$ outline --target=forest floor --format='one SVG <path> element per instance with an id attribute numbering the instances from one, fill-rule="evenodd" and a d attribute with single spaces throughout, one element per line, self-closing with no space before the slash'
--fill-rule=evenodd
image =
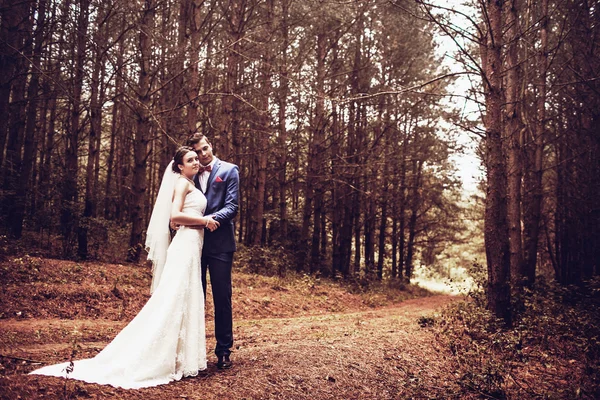
<path id="1" fill-rule="evenodd" d="M 295 275 L 285 278 L 260 276 L 238 271 L 234 273 L 234 331 L 233 368 L 221 372 L 215 366 L 211 301 L 207 303 L 207 347 L 209 354 L 209 367 L 197 376 L 154 388 L 129 390 L 57 378 L 26 374 L 43 365 L 94 356 L 137 312 L 149 297 L 150 276 L 149 267 L 93 263 L 82 263 L 26 257 L 0 262 L 0 278 L 3 288 L 0 298 L 0 399 L 68 398 L 167 399 L 331 399 L 487 398 L 461 388 L 458 374 L 452 366 L 450 351 L 442 345 L 429 323 L 442 308 L 463 298 L 446 295 L 435 295 L 417 287 L 408 286 L 401 290 L 353 290 L 336 282 Z"/>

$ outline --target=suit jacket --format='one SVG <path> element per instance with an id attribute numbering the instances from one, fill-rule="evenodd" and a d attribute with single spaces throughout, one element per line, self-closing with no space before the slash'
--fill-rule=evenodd
<path id="1" fill-rule="evenodd" d="M 231 253 L 236 251 L 235 232 L 233 219 L 237 214 L 239 206 L 239 171 L 238 166 L 231 163 L 225 162 L 217 158 L 208 179 L 206 192 L 204 193 L 207 200 L 207 206 L 205 211 L 205 215 L 212 215 L 214 219 L 220 223 L 220 227 L 213 232 L 205 229 L 204 238 L 203 253 L 210 254 Z M 195 185 L 200 188 L 198 176 L 195 176 Z"/>

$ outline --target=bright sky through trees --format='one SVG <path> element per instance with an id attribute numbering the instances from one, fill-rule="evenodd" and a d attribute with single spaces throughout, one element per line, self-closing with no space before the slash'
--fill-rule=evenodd
<path id="1" fill-rule="evenodd" d="M 454 156 L 453 160 L 457 167 L 457 174 L 463 183 L 464 192 L 471 193 L 477 190 L 477 186 L 483 175 L 481 161 L 475 152 L 479 138 L 474 134 L 456 126 L 458 143 L 464 146 L 464 153 Z M 460 109 L 461 121 L 478 121 L 481 113 L 473 99 L 469 98 L 472 85 L 477 83 L 478 77 L 473 74 L 458 76 L 456 81 L 448 89 L 454 96 L 447 100 L 448 107 Z M 463 14 L 475 17 L 477 9 L 473 6 L 466 6 L 464 0 L 431 0 L 430 4 L 434 5 L 433 11 L 434 15 L 438 15 L 446 23 L 450 23 L 455 30 L 468 31 L 472 29 L 472 25 Z M 436 35 L 437 49 L 439 53 L 443 58 L 443 64 L 454 73 L 466 72 L 467 67 L 464 63 L 464 57 L 460 56 L 460 46 L 464 48 L 472 45 L 456 34 L 454 39 L 439 30 Z"/>

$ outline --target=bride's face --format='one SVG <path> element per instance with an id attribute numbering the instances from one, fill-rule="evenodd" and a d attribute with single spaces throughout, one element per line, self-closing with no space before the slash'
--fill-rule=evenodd
<path id="1" fill-rule="evenodd" d="M 194 176 L 198 172 L 200 163 L 198 156 L 195 151 L 189 151 L 184 155 L 183 160 L 183 164 L 180 164 L 179 167 L 182 174 L 190 178 Z"/>

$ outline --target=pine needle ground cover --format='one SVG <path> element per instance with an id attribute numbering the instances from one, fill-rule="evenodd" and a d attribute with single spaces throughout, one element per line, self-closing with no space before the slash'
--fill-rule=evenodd
<path id="1" fill-rule="evenodd" d="M 3 288 L 0 298 L 0 397 L 9 399 L 72 398 L 162 399 L 171 398 L 208 399 L 344 399 L 461 398 L 592 398 L 596 383 L 589 379 L 590 363 L 583 363 L 585 352 L 578 346 L 566 353 L 546 352 L 545 363 L 531 361 L 544 344 L 530 339 L 520 356 L 503 341 L 493 346 L 489 340 L 499 336 L 486 324 L 486 329 L 464 328 L 467 314 L 476 318 L 476 302 L 459 297 L 429 293 L 414 286 L 402 286 L 402 290 L 383 285 L 358 286 L 301 275 L 289 274 L 285 277 L 268 277 L 248 273 L 238 266 L 234 274 L 234 369 L 217 371 L 213 355 L 209 353 L 209 368 L 197 377 L 150 389 L 127 390 L 52 377 L 29 376 L 25 374 L 43 364 L 88 357 L 97 354 L 138 311 L 149 297 L 150 274 L 147 266 L 73 262 L 24 256 L 0 262 L 0 277 Z M 207 305 L 207 347 L 213 349 L 211 301 Z M 574 339 L 563 336 L 552 340 L 574 343 Z"/>

